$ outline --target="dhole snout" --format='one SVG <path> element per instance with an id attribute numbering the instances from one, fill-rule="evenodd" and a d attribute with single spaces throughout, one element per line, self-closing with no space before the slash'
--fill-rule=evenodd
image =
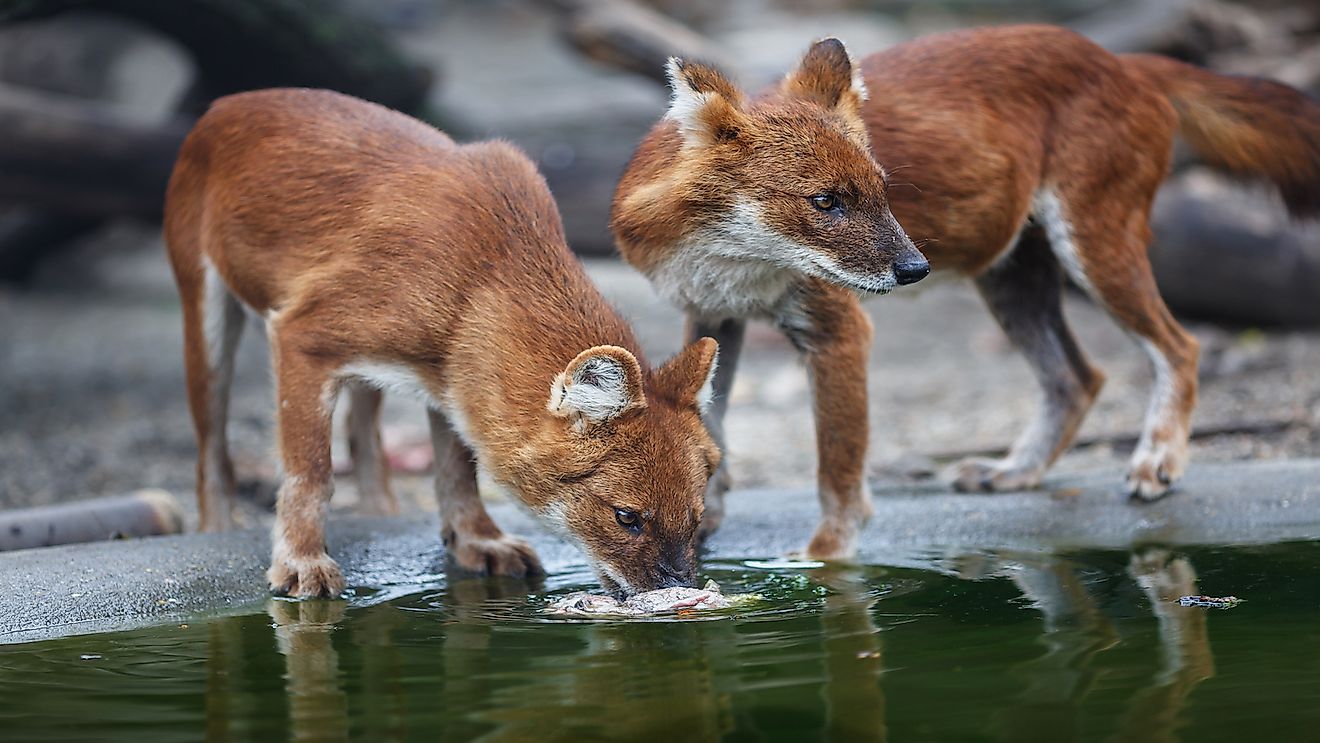
<path id="1" fill-rule="evenodd" d="M 623 178 L 615 199 L 612 226 L 623 254 L 653 279 L 663 294 L 694 314 L 711 318 L 774 314 L 777 301 L 808 277 L 860 292 L 882 294 L 925 277 L 929 266 L 889 209 L 888 176 L 872 155 L 861 108 L 867 93 L 857 68 L 838 39 L 826 39 L 813 45 L 782 83 L 762 96 L 749 98 L 715 68 L 673 58 L 668 67 L 673 99 L 664 119 L 643 142 Z M 730 291 L 729 278 L 736 273 L 739 285 Z"/>

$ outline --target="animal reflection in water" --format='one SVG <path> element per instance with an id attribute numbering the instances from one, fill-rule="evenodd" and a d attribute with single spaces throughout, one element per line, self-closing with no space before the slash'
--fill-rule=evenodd
<path id="1" fill-rule="evenodd" d="M 462 580 L 450 584 L 432 642 L 398 648 L 392 633 L 406 621 L 398 608 L 385 604 L 354 610 L 353 621 L 344 626 L 344 601 L 268 602 L 276 646 L 283 656 L 289 732 L 293 740 L 348 739 L 352 709 L 352 735 L 395 737 L 409 730 L 442 728 L 444 739 L 572 741 L 600 735 L 605 724 L 610 738 L 635 739 L 669 734 L 685 740 L 713 740 L 733 731 L 781 734 L 735 699 L 748 685 L 785 683 L 782 700 L 804 704 L 803 734 L 836 739 L 884 741 L 887 736 L 885 688 L 885 660 L 876 605 L 881 596 L 867 580 L 866 569 L 832 566 L 809 572 L 809 578 L 828 589 L 818 610 L 819 633 L 805 653 L 813 669 L 796 679 L 760 678 L 757 667 L 771 649 L 749 642 L 738 620 L 652 623 L 606 622 L 578 624 L 552 641 L 561 654 L 533 661 L 516 679 L 492 671 L 494 654 L 514 652 L 520 642 L 505 621 L 489 617 L 491 603 L 523 597 L 541 587 L 513 579 Z M 990 731 L 1016 739 L 1069 740 L 1082 734 L 1082 705 L 1099 675 L 1096 658 L 1119 643 L 1119 632 L 1098 601 L 1082 568 L 1067 559 L 1043 555 L 984 554 L 951 560 L 953 574 L 969 579 L 1008 577 L 1042 618 L 1041 654 L 1006 671 L 1021 692 L 988 723 Z M 1161 661 L 1146 683 L 1127 700 L 1115 740 L 1174 740 L 1181 707 L 1197 684 L 1215 675 L 1204 610 L 1177 606 L 1178 596 L 1199 593 L 1195 571 L 1187 559 L 1155 548 L 1131 554 L 1125 576 L 1139 587 L 1157 619 Z M 226 694 L 225 679 L 246 661 L 244 651 L 267 650 L 271 645 L 233 636 L 233 624 L 214 624 L 208 664 L 208 740 L 225 740 L 235 735 L 231 720 L 242 718 L 242 695 Z M 404 654 L 426 654 L 440 683 L 428 710 L 405 698 L 405 687 L 419 671 Z M 335 642 L 362 646 L 360 679 L 345 679 Z M 519 632 L 549 632 L 549 627 L 525 624 Z M 345 684 L 368 698 L 352 700 Z"/>
<path id="2" fill-rule="evenodd" d="M 1043 654 L 1010 670 L 1010 674 L 1022 682 L 1021 703 L 1003 710 L 995 722 L 996 730 L 1019 740 L 1065 741 L 1079 737 L 1082 730 L 1082 702 L 1092 690 L 1098 672 L 1094 662 L 1101 653 L 1119 644 L 1120 637 L 1113 621 L 1101 609 L 1077 565 L 1058 557 L 1034 555 L 1025 558 L 1001 557 L 987 561 L 963 560 L 958 574 L 966 578 L 986 577 L 990 573 L 1008 576 L 1043 617 L 1043 632 L 1038 641 L 1047 648 Z M 1122 741 L 1177 741 L 1176 724 L 1184 703 L 1196 685 L 1214 676 L 1214 663 L 1207 632 L 1205 610 L 1178 606 L 1178 597 L 1197 593 L 1197 575 L 1189 560 L 1162 549 L 1145 549 L 1131 553 L 1125 573 L 1140 589 L 1158 621 L 1160 667 L 1127 702 L 1114 739 Z"/>

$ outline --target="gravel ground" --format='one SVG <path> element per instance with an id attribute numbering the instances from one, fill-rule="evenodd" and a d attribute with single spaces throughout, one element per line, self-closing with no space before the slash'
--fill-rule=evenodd
<path id="1" fill-rule="evenodd" d="M 192 521 L 195 450 L 184 392 L 178 300 L 159 240 L 150 229 L 122 226 L 101 234 L 46 265 L 34 283 L 24 289 L 0 288 L 0 507 L 21 507 L 157 487 L 177 493 Z M 961 453 L 1005 447 L 1027 422 L 1036 390 L 1025 364 L 1009 347 L 967 284 L 936 279 L 868 303 L 876 328 L 871 374 L 872 470 L 877 482 L 943 469 Z M 1191 323 L 1203 346 L 1201 402 L 1193 422 L 1202 431 L 1266 426 L 1271 431 L 1203 436 L 1193 446 L 1194 462 L 1320 456 L 1320 332 L 1236 331 Z M 729 452 L 737 488 L 801 488 L 814 483 L 814 447 L 805 373 L 792 349 L 772 328 L 758 325 L 750 331 L 729 414 Z M 1066 309 L 1085 348 L 1110 379 L 1080 435 L 1102 443 L 1075 449 L 1058 464 L 1060 472 L 1110 471 L 1117 484 L 1132 443 L 1110 440 L 1136 435 L 1145 408 L 1150 374 L 1137 348 L 1085 299 L 1074 297 Z M 263 520 L 275 479 L 270 377 L 263 334 L 249 329 L 240 350 L 230 434 L 241 476 L 251 481 L 242 511 L 248 520 Z M 588 267 L 605 292 L 635 324 L 654 361 L 674 352 L 681 340 L 681 318 L 655 296 L 642 278 L 618 262 L 598 260 Z M 425 440 L 424 414 L 412 401 L 393 399 L 386 406 L 387 439 L 405 444 Z M 433 510 L 428 477 L 400 476 L 396 485 L 412 507 Z M 351 483 L 342 478 L 335 507 L 351 508 L 355 499 Z"/>

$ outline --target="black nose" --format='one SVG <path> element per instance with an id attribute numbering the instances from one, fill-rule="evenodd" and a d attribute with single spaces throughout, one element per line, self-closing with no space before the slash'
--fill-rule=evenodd
<path id="1" fill-rule="evenodd" d="M 930 267 L 928 261 L 924 260 L 914 260 L 895 264 L 894 270 L 898 285 L 907 285 L 919 281 L 928 275 L 930 271 Z"/>
<path id="2" fill-rule="evenodd" d="M 658 588 L 664 588 L 687 586 L 694 586 L 696 575 L 695 565 L 684 559 L 661 560 L 657 566 L 659 575 Z"/>
<path id="3" fill-rule="evenodd" d="M 670 575 L 662 573 L 656 585 L 657 589 L 680 587 L 692 587 L 693 581 L 688 580 L 682 576 Z"/>

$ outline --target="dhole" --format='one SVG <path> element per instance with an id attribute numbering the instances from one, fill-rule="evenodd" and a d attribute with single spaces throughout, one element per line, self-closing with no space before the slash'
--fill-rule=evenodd
<path id="1" fill-rule="evenodd" d="M 569 251 L 551 194 L 532 164 L 515 147 L 499 142 L 459 145 L 421 121 L 326 90 L 269 90 L 224 97 L 211 107 L 185 141 L 168 188 L 164 233 L 183 303 L 189 397 L 199 445 L 198 490 L 203 530 L 226 529 L 235 482 L 224 438 L 228 389 L 245 307 L 266 320 L 276 380 L 278 434 L 285 475 L 279 498 L 269 581 L 273 591 L 301 596 L 334 595 L 344 587 L 338 566 L 326 553 L 322 522 L 332 490 L 330 447 L 332 411 L 341 388 L 353 390 L 352 452 L 365 461 L 364 495 L 390 509 L 376 424 L 381 388 L 416 395 L 429 407 L 443 535 L 451 558 L 468 570 L 519 576 L 540 571 L 539 559 L 523 541 L 501 533 L 477 498 L 476 461 L 541 519 L 572 537 L 592 559 L 603 585 L 620 595 L 693 581 L 694 553 L 703 492 L 720 454 L 701 421 L 700 407 L 708 397 L 717 348 L 711 339 L 698 340 L 657 370 L 647 367 L 629 326 L 607 304 Z"/>
<path id="2" fill-rule="evenodd" d="M 718 338 L 724 355 L 709 423 L 717 440 L 746 318 L 774 320 L 806 355 L 814 392 L 824 520 L 808 550 L 819 557 L 847 556 L 857 526 L 870 510 L 861 488 L 867 432 L 865 372 L 870 328 L 851 289 L 884 288 L 925 272 L 896 228 L 877 240 L 885 203 L 922 246 L 931 267 L 971 277 L 998 322 L 1032 366 L 1043 394 L 1039 412 L 1003 460 L 974 459 L 960 463 L 955 484 L 961 490 L 997 491 L 1033 487 L 1069 443 L 1100 389 L 1104 376 L 1087 361 L 1068 329 L 1059 306 L 1062 278 L 1068 275 L 1139 342 L 1152 362 L 1155 380 L 1146 421 L 1125 482 L 1129 493 L 1144 500 L 1161 496 L 1186 469 L 1189 420 L 1196 393 L 1197 342 L 1170 316 L 1157 291 L 1146 256 L 1152 198 L 1167 172 L 1177 130 L 1210 163 L 1236 175 L 1266 180 L 1277 186 L 1293 215 L 1320 214 L 1320 106 L 1289 87 L 1262 80 L 1223 76 L 1153 55 L 1114 55 L 1070 31 L 1042 25 L 951 32 L 904 44 L 854 63 L 836 40 L 818 42 L 779 87 L 750 102 L 713 69 L 675 61 L 671 65 L 673 101 L 669 112 L 642 143 L 616 193 L 612 226 L 622 254 L 689 314 L 691 334 Z M 728 476 L 721 470 L 707 493 L 707 516 L 718 516 Z M 870 155 L 890 172 L 902 171 L 892 184 Z M 826 267 L 849 266 L 848 276 L 833 275 Z"/>

